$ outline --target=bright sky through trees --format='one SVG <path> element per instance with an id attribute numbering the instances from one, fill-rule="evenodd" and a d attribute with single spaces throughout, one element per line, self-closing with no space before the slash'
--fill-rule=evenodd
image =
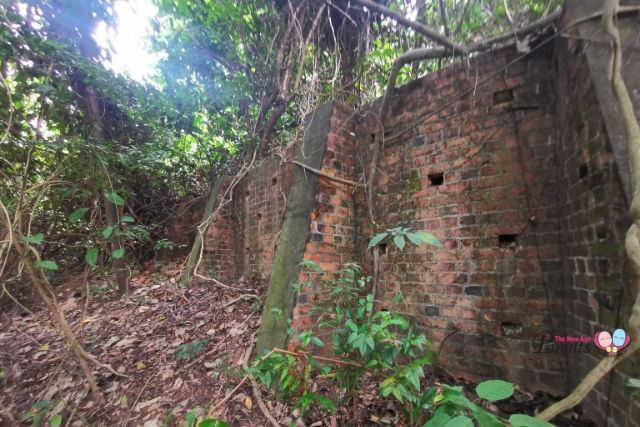
<path id="1" fill-rule="evenodd" d="M 94 37 L 101 46 L 111 51 L 111 59 L 107 65 L 117 73 L 125 73 L 134 79 L 142 82 L 147 81 L 154 75 L 155 65 L 162 54 L 154 54 L 150 53 L 148 37 L 152 30 L 152 19 L 157 13 L 157 9 L 151 0 L 120 0 L 115 2 L 116 26 L 112 29 L 101 23 L 94 33 Z"/>

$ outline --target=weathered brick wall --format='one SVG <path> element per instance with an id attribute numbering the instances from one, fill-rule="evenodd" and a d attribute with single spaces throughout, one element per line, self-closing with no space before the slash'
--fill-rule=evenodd
<path id="1" fill-rule="evenodd" d="M 222 211 L 222 216 L 209 227 L 205 247 L 206 268 L 215 278 L 225 281 L 232 281 L 242 276 L 264 282 L 270 276 L 275 249 L 284 211 L 286 198 L 291 182 L 291 169 L 293 165 L 283 162 L 281 157 L 274 156 L 263 160 L 236 186 L 230 202 Z M 226 176 L 218 197 L 218 203 L 222 199 L 223 193 L 232 180 Z M 281 151 L 286 159 L 295 151 L 295 143 Z"/>
<path id="2" fill-rule="evenodd" d="M 306 245 L 304 258 L 315 262 L 329 275 L 333 275 L 346 263 L 359 261 L 356 248 L 355 207 L 355 196 L 358 187 L 323 176 L 319 176 L 315 199 L 315 207 L 311 214 L 311 236 Z M 359 173 L 358 163 L 355 158 L 355 147 L 358 141 L 354 132 L 353 113 L 344 106 L 334 102 L 331 119 L 331 129 L 328 135 L 327 148 L 322 167 L 321 172 L 332 177 L 342 178 L 351 181 L 355 181 Z M 323 296 L 320 288 L 307 287 L 298 295 L 295 309 L 293 326 L 297 329 L 304 329 L 316 323 L 310 310 Z M 306 280 L 304 273 L 300 273 L 300 282 Z"/>
<path id="3" fill-rule="evenodd" d="M 215 278 L 224 282 L 227 282 L 236 278 L 238 270 L 235 261 L 235 253 L 236 247 L 234 230 L 236 217 L 231 206 L 227 205 L 221 209 L 213 225 L 208 228 L 205 237 L 202 260 L 200 265 L 198 271 L 202 275 Z M 222 177 L 223 181 L 221 185 L 221 189 L 226 188 L 230 181 L 230 177 Z M 223 195 L 221 190 L 218 194 L 217 205 L 221 202 Z"/>
<path id="4" fill-rule="evenodd" d="M 562 175 L 565 203 L 561 213 L 564 248 L 566 257 L 565 272 L 570 289 L 567 300 L 569 334 L 576 336 L 592 336 L 598 330 L 612 330 L 625 324 L 634 296 L 626 267 L 624 239 L 629 222 L 626 212 L 628 208 L 601 110 L 583 50 L 584 44 L 577 42 L 561 42 L 558 47 L 558 96 L 558 115 L 560 171 Z M 640 426 L 640 402 L 631 396 L 624 383 L 629 375 L 638 377 L 640 373 L 640 359 L 636 356 L 603 380 L 585 400 L 584 408 L 597 425 L 622 426 Z M 600 351 L 569 355 L 571 361 L 569 374 L 571 386 L 576 385 L 584 376 L 606 353 Z"/>
<path id="5" fill-rule="evenodd" d="M 269 278 L 291 181 L 291 170 L 300 166 L 293 164 L 299 147 L 297 142 L 282 150 L 281 156 L 275 156 L 262 160 L 234 190 L 233 203 L 224 209 L 224 215 L 209 228 L 206 249 L 210 264 L 234 263 L 227 272 L 214 270 L 230 279 L 243 275 L 262 280 Z M 310 237 L 305 250 L 305 258 L 314 261 L 329 273 L 336 272 L 343 263 L 356 261 L 354 213 L 354 196 L 357 186 L 333 180 L 324 176 L 319 176 L 315 199 L 315 206 L 311 214 Z M 353 115 L 348 108 L 337 103 L 332 106 L 331 127 L 327 142 L 327 148 L 321 172 L 327 175 L 352 181 L 357 179 L 357 163 L 354 158 L 354 148 L 357 141 L 353 128 Z M 308 312 L 308 306 L 313 302 L 314 295 L 301 295 L 297 310 Z"/>
<path id="6" fill-rule="evenodd" d="M 401 225 L 431 232 L 443 242 L 444 248 L 410 246 L 399 252 L 389 241 L 382 250 L 378 301 L 387 308 L 399 291 L 406 300 L 395 308 L 412 315 L 438 348 L 441 364 L 456 374 L 477 378 L 496 377 L 511 379 L 530 390 L 544 390 L 559 394 L 568 391 L 598 359 L 594 355 L 554 352 L 554 335 L 592 335 L 596 329 L 611 329 L 626 317 L 624 301 L 630 301 L 622 244 L 627 225 L 623 192 L 584 57 L 562 44 L 550 44 L 525 57 L 510 48 L 483 55 L 412 82 L 394 91 L 375 186 L 376 219 L 379 230 Z M 365 246 L 373 230 L 367 211 L 363 170 L 370 160 L 373 134 L 379 129 L 373 113 L 362 111 L 358 113 L 334 103 L 322 173 L 358 182 L 357 186 L 319 176 L 305 256 L 333 275 L 346 262 L 356 261 L 371 269 L 371 257 Z M 208 237 L 207 250 L 232 273 L 216 270 L 225 277 L 248 275 L 266 280 L 270 274 L 293 168 L 298 166 L 275 157 L 264 161 L 234 191 L 234 204 Z M 638 427 L 639 409 L 632 404 L 622 383 L 626 377 L 616 372 L 588 397 L 586 408 L 593 417 L 611 414 L 610 425 Z M 292 325 L 299 330 L 317 325 L 310 310 L 322 295 L 311 287 L 298 295 Z M 639 377 L 637 362 L 628 362 L 621 371 Z M 297 148 L 294 143 L 283 156 L 293 161 Z"/>
<path id="7" fill-rule="evenodd" d="M 457 372 L 482 377 L 505 377 L 530 387 L 557 392 L 563 390 L 565 365 L 562 357 L 534 353 L 532 339 L 562 328 L 561 304 L 557 297 L 564 290 L 559 249 L 557 195 L 554 152 L 553 109 L 549 69 L 551 52 L 544 50 L 512 65 L 506 66 L 518 54 L 508 49 L 474 60 L 469 68 L 461 64 L 413 82 L 397 90 L 385 128 L 386 133 L 380 173 L 376 186 L 378 215 L 383 229 L 402 225 L 431 232 L 443 242 L 444 249 L 407 247 L 402 253 L 387 243 L 381 262 L 380 299 L 388 302 L 400 291 L 406 298 L 405 310 L 413 314 L 435 344 L 440 344 L 441 363 Z M 554 314 L 554 301 L 559 310 Z"/>
<path id="8" fill-rule="evenodd" d="M 273 157 L 265 160 L 246 177 L 235 192 L 235 196 L 240 200 L 237 210 L 240 214 L 237 222 L 236 236 L 240 258 L 239 263 L 243 274 L 252 278 L 266 280 L 270 275 L 278 235 L 282 221 L 285 207 L 286 197 L 290 183 L 292 165 L 285 163 L 278 157 Z M 291 148 L 284 153 L 290 152 Z"/>

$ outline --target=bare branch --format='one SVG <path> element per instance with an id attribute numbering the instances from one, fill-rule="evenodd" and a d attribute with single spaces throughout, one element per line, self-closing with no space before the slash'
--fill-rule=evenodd
<path id="1" fill-rule="evenodd" d="M 467 48 L 457 44 L 452 41 L 431 28 L 424 25 L 418 22 L 412 21 L 392 11 L 385 7 L 370 0 L 353 0 L 354 2 L 359 4 L 388 17 L 394 20 L 401 25 L 411 28 L 417 32 L 447 48 L 453 53 L 464 54 L 468 53 Z"/>
<path id="2" fill-rule="evenodd" d="M 418 61 L 430 59 L 434 59 L 459 55 L 459 53 L 453 53 L 449 50 L 444 48 L 420 48 L 409 50 L 396 59 L 392 67 L 390 74 L 386 91 L 384 96 L 380 116 L 383 121 L 388 109 L 390 99 L 390 95 L 395 87 L 397 76 L 400 70 L 404 65 Z M 527 26 L 493 38 L 469 45 L 466 49 L 468 54 L 469 53 L 486 49 L 499 42 L 515 37 L 516 31 L 521 34 L 533 31 L 552 22 L 560 16 L 561 11 L 557 11 Z"/>

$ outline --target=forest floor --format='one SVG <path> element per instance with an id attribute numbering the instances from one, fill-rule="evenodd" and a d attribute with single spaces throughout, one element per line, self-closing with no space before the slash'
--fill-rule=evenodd
<path id="1" fill-rule="evenodd" d="M 148 268 L 132 277 L 132 296 L 118 300 L 111 299 L 107 284 L 92 283 L 88 306 L 77 288 L 70 283 L 56 288 L 58 299 L 67 317 L 88 351 L 126 377 L 117 376 L 104 369 L 96 368 L 97 381 L 105 397 L 101 404 L 93 401 L 84 380 L 44 310 L 38 310 L 32 317 L 13 308 L 0 314 L 0 426 L 37 425 L 34 421 L 41 416 L 44 421 L 57 413 L 63 417 L 62 426 L 186 426 L 187 413 L 223 419 L 231 426 L 270 426 L 259 408 L 250 381 L 246 380 L 242 362 L 259 326 L 261 308 L 254 298 L 242 298 L 240 293 L 199 282 L 186 289 L 176 288 L 176 281 L 181 272 L 180 262 L 149 263 Z M 319 416 L 307 423 L 307 427 L 399 425 L 400 410 L 395 401 L 379 399 L 374 378 L 366 378 L 354 408 L 341 408 L 335 416 Z M 508 412 L 529 412 L 547 405 L 550 400 L 548 396 L 520 391 L 498 409 Z M 291 411 L 263 390 L 262 395 L 269 412 L 284 427 L 293 421 Z M 456 381 L 442 373 L 435 375 L 432 371 L 423 381 L 465 385 L 465 390 L 473 391 L 473 384 Z M 568 418 L 557 425 L 574 426 L 592 426 L 587 422 Z M 260 293 L 265 289 L 238 282 L 237 287 L 251 288 Z"/>

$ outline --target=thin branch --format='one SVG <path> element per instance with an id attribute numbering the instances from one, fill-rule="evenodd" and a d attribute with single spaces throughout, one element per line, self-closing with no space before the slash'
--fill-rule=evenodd
<path id="1" fill-rule="evenodd" d="M 344 10 L 338 6 L 330 0 L 325 0 L 326 3 L 330 6 L 335 9 L 340 13 L 347 19 L 348 19 L 357 29 L 358 25 L 354 19 Z M 331 20 L 330 16 L 329 15 L 329 20 Z"/>
<path id="2" fill-rule="evenodd" d="M 278 348 L 274 348 L 271 353 L 276 353 L 289 355 L 300 358 L 311 356 L 314 359 L 325 362 L 332 363 L 343 366 L 349 366 L 359 368 L 363 368 L 363 365 L 354 362 L 337 359 L 323 356 L 315 355 L 311 353 L 307 352 L 295 352 L 282 349 Z"/>
<path id="3" fill-rule="evenodd" d="M 208 412 L 211 413 L 215 413 L 215 411 L 227 402 L 235 393 L 247 380 L 249 378 L 246 374 L 237 385 L 220 401 Z"/>
<path id="4" fill-rule="evenodd" d="M 285 158 L 279 153 L 274 153 L 281 158 L 282 162 L 294 164 L 317 175 L 328 178 L 328 179 L 345 184 L 353 186 L 357 186 L 358 184 L 357 182 L 350 180 L 334 176 L 321 171 L 317 169 L 295 160 L 289 160 Z"/>
<path id="5" fill-rule="evenodd" d="M 459 54 L 467 54 L 468 52 L 467 47 L 456 44 L 452 41 L 431 28 L 418 22 L 412 21 L 392 11 L 385 7 L 370 0 L 352 0 L 352 1 L 388 17 L 394 20 L 403 26 L 411 28 L 417 32 L 445 47 L 451 52 Z"/>
<path id="6" fill-rule="evenodd" d="M 280 427 L 280 425 L 274 418 L 269 411 L 262 398 L 258 384 L 251 374 L 248 374 L 251 383 L 254 396 L 263 414 L 269 421 L 273 427 Z M 251 343 L 244 356 L 242 364 L 244 370 L 248 372 L 248 362 L 255 346 L 255 338 L 256 334 L 255 332 L 251 338 Z"/>

